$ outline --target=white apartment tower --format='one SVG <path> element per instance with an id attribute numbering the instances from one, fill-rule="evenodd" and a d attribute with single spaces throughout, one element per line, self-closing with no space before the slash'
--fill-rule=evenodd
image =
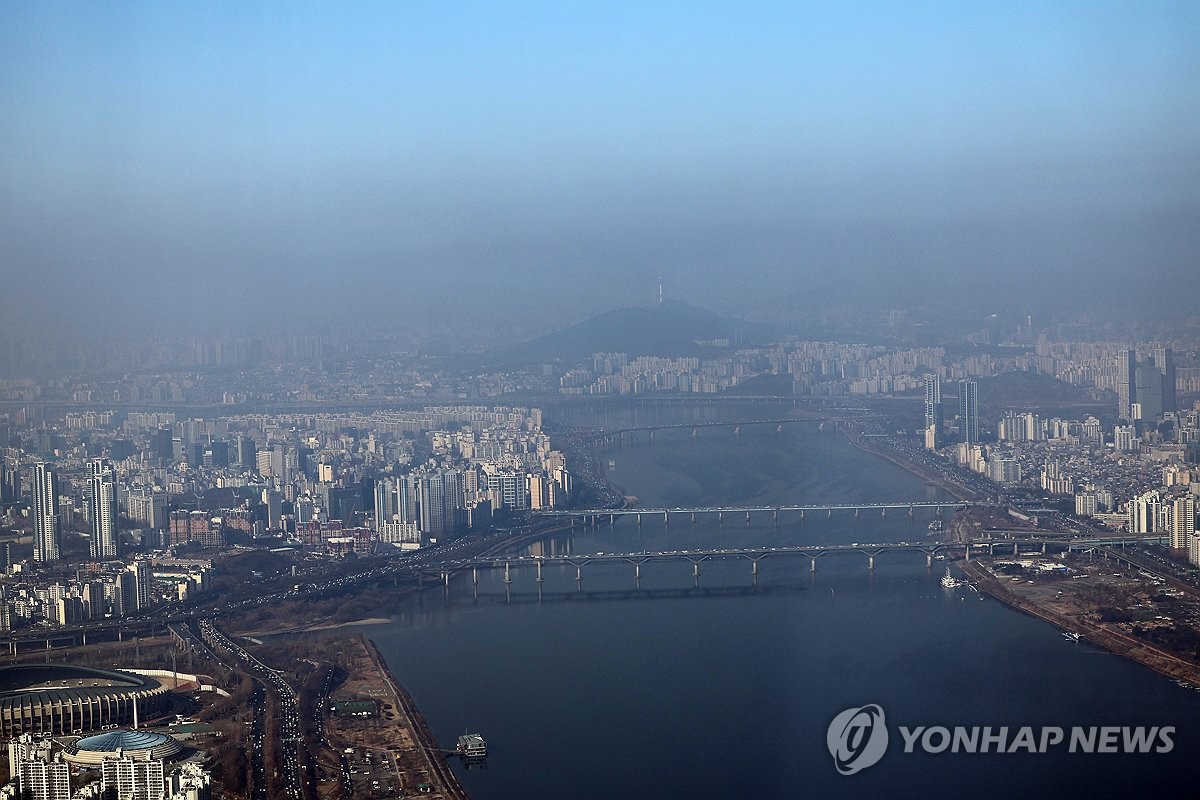
<path id="1" fill-rule="evenodd" d="M 47 463 L 41 462 L 35 465 L 32 495 L 34 546 L 33 555 L 35 561 L 44 562 L 59 560 L 60 555 L 60 527 L 57 473 Z"/>
<path id="2" fill-rule="evenodd" d="M 104 760 L 101 765 L 102 781 L 104 797 L 116 800 L 163 800 L 166 788 L 164 769 L 164 762 L 160 759 L 136 759 L 127 757 Z"/>
<path id="3" fill-rule="evenodd" d="M 112 462 L 106 459 L 97 459 L 88 463 L 87 479 L 89 516 L 91 528 L 90 555 L 95 560 L 112 560 L 119 557 L 119 541 L 117 491 L 115 472 Z"/>

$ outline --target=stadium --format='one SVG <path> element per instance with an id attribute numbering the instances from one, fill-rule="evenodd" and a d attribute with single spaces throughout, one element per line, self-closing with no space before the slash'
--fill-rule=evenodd
<path id="1" fill-rule="evenodd" d="M 161 702 L 169 690 L 156 679 L 132 673 L 69 665 L 30 664 L 0 667 L 0 737 L 7 739 L 26 733 L 56 735 L 94 731 L 109 727 L 135 724 L 135 714 L 145 720 L 156 716 Z"/>

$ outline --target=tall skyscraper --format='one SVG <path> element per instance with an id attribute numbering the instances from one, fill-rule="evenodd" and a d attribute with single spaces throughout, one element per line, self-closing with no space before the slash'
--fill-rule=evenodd
<path id="1" fill-rule="evenodd" d="M 1163 392 L 1164 378 L 1160 370 L 1151 363 L 1147 362 L 1135 368 L 1135 397 L 1134 404 L 1139 405 L 1141 409 L 1140 419 L 1150 424 L 1154 424 L 1164 411 Z"/>
<path id="2" fill-rule="evenodd" d="M 977 444 L 980 440 L 979 424 L 977 404 L 977 382 L 972 380 L 963 380 L 959 388 L 959 412 L 962 441 L 972 444 Z"/>
<path id="3" fill-rule="evenodd" d="M 1137 363 L 1136 352 L 1131 349 L 1123 349 L 1118 355 L 1117 378 L 1118 408 L 1118 416 L 1127 419 L 1132 419 L 1131 412 L 1131 405 L 1137 401 L 1136 392 L 1136 375 Z"/>
<path id="4" fill-rule="evenodd" d="M 248 436 L 237 436 L 236 445 L 236 449 L 238 465 L 244 468 L 253 469 L 256 467 L 256 446 L 254 440 Z"/>
<path id="5" fill-rule="evenodd" d="M 126 569 L 133 577 L 133 606 L 138 612 L 149 608 L 151 603 L 151 593 L 152 573 L 148 562 L 140 559 L 128 565 Z"/>
<path id="6" fill-rule="evenodd" d="M 0 461 L 0 504 L 6 504 L 18 502 L 20 495 L 20 474 L 17 464 L 4 461 Z"/>
<path id="7" fill-rule="evenodd" d="M 384 524 L 394 522 L 397 515 L 397 501 L 396 478 L 383 477 L 376 480 L 374 490 L 374 513 L 376 529 L 381 531 Z"/>
<path id="8" fill-rule="evenodd" d="M 1162 374 L 1161 399 L 1163 412 L 1177 411 L 1177 395 L 1176 372 L 1173 360 L 1173 352 L 1171 348 L 1162 347 L 1154 349 L 1154 365 Z"/>
<path id="9" fill-rule="evenodd" d="M 111 560 L 119 557 L 119 537 L 117 491 L 115 472 L 112 462 L 106 459 L 96 459 L 88 463 L 88 475 L 87 479 L 89 516 L 91 527 L 90 556 L 96 560 Z"/>
<path id="10" fill-rule="evenodd" d="M 42 563 L 60 559 L 60 526 L 57 472 L 44 462 L 40 462 L 35 465 L 32 492 L 33 508 L 34 560 Z"/>
<path id="11" fill-rule="evenodd" d="M 926 376 L 925 385 L 925 402 L 924 406 L 925 418 L 925 429 L 927 433 L 927 443 L 929 439 L 929 431 L 933 430 L 933 439 L 940 437 L 944 428 L 943 406 L 941 394 L 941 385 L 940 376 L 936 375 Z"/>

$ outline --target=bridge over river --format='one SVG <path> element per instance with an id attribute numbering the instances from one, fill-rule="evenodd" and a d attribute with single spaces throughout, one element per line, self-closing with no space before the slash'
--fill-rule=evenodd
<path id="1" fill-rule="evenodd" d="M 828 518 L 836 511 L 850 511 L 857 518 L 863 511 L 875 511 L 884 517 L 889 510 L 905 512 L 912 517 L 916 509 L 933 509 L 939 517 L 945 509 L 957 510 L 973 507 L 988 507 L 992 504 L 958 500 L 939 501 L 908 501 L 861 503 L 724 506 L 682 507 L 629 507 L 617 509 L 607 508 L 561 510 L 549 509 L 535 512 L 541 516 L 569 519 L 573 525 L 577 523 L 595 525 L 606 518 L 609 524 L 615 523 L 617 517 L 633 516 L 640 525 L 644 517 L 661 518 L 664 524 L 669 524 L 672 516 L 686 516 L 694 523 L 698 515 L 715 514 L 721 523 L 726 515 L 744 515 L 748 524 L 752 514 L 770 514 L 773 520 L 778 521 L 782 513 L 793 513 L 804 519 L 806 514 L 825 513 Z"/>
<path id="2" fill-rule="evenodd" d="M 968 559 L 985 553 L 990 556 L 1009 555 L 1016 557 L 1068 552 L 1086 552 L 1106 548 L 1151 543 L 1160 544 L 1165 540 L 1156 536 L 1114 536 L 1076 537 L 1051 535 L 1004 539 L 987 538 L 958 543 L 936 541 L 881 543 L 858 543 L 835 545 L 804 545 L 784 547 L 746 547 L 700 550 L 673 550 L 540 556 L 515 556 L 472 559 L 448 563 L 438 570 L 427 570 L 425 576 L 436 577 L 447 587 L 455 576 L 469 573 L 473 584 L 478 586 L 480 570 L 503 570 L 505 584 L 510 585 L 522 574 L 532 574 L 538 586 L 544 581 L 543 570 L 548 567 L 570 566 L 575 568 L 575 581 L 583 581 L 583 569 L 589 565 L 623 563 L 632 565 L 634 579 L 640 582 L 643 566 L 659 562 L 691 562 L 693 579 L 698 583 L 702 564 L 711 561 L 743 560 L 749 563 L 752 579 L 756 582 L 762 561 L 792 558 L 809 559 L 811 571 L 816 571 L 818 560 L 829 556 L 854 554 L 865 556 L 867 569 L 874 570 L 876 557 L 888 553 L 924 553 L 927 567 L 932 567 L 934 560 L 953 555 Z"/>

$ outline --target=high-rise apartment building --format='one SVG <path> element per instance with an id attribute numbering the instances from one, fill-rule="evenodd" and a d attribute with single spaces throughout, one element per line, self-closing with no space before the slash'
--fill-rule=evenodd
<path id="1" fill-rule="evenodd" d="M 102 790 L 104 798 L 114 800 L 163 800 L 166 787 L 163 759 L 137 759 L 126 756 L 115 758 L 106 758 L 101 765 Z"/>
<path id="2" fill-rule="evenodd" d="M 930 375 L 925 378 L 924 428 L 926 432 L 926 447 L 936 448 L 939 444 L 940 437 L 944 429 L 943 408 L 941 393 L 941 381 L 939 375 Z"/>
<path id="3" fill-rule="evenodd" d="M 24 760 L 10 769 L 18 776 L 21 797 L 25 800 L 70 800 L 71 794 L 69 765 L 62 761 Z"/>
<path id="4" fill-rule="evenodd" d="M 1176 550 L 1188 550 L 1196 531 L 1195 495 L 1188 494 L 1177 498 L 1173 502 L 1173 508 L 1171 534 L 1171 547 Z"/>
<path id="5" fill-rule="evenodd" d="M 1123 349 L 1118 356 L 1117 374 L 1118 416 L 1127 419 L 1132 419 L 1131 405 L 1137 401 L 1136 392 L 1136 375 L 1137 361 L 1136 352 L 1132 349 Z"/>
<path id="6" fill-rule="evenodd" d="M 1160 530 L 1160 509 L 1162 505 L 1161 494 L 1156 490 L 1152 490 L 1141 495 L 1130 499 L 1127 506 L 1128 520 L 1127 530 L 1132 533 L 1152 533 Z"/>
<path id="7" fill-rule="evenodd" d="M 419 495 L 418 499 L 420 527 L 421 532 L 431 537 L 457 530 L 459 512 L 464 506 L 464 497 L 462 487 L 462 474 L 456 470 L 448 469 L 419 476 Z"/>
<path id="8" fill-rule="evenodd" d="M 34 544 L 33 556 L 35 561 L 43 562 L 54 561 L 60 559 L 60 526 L 58 480 L 56 471 L 43 461 L 35 465 L 32 490 L 32 500 Z"/>
<path id="9" fill-rule="evenodd" d="M 88 463 L 87 478 L 88 506 L 91 529 L 90 554 L 94 560 L 111 560 L 119 557 L 119 529 L 118 525 L 119 513 L 117 499 L 117 486 L 115 472 L 112 462 L 106 459 L 96 459 Z"/>
<path id="10" fill-rule="evenodd" d="M 965 380 L 960 383 L 959 392 L 959 410 L 961 435 L 962 441 L 972 444 L 978 444 L 980 440 L 980 432 L 977 401 L 978 397 L 978 391 L 977 382 L 973 380 Z"/>
<path id="11" fill-rule="evenodd" d="M 140 611 L 148 609 L 151 603 L 151 591 L 152 573 L 148 562 L 140 559 L 127 566 L 127 571 L 132 574 L 133 610 Z"/>

